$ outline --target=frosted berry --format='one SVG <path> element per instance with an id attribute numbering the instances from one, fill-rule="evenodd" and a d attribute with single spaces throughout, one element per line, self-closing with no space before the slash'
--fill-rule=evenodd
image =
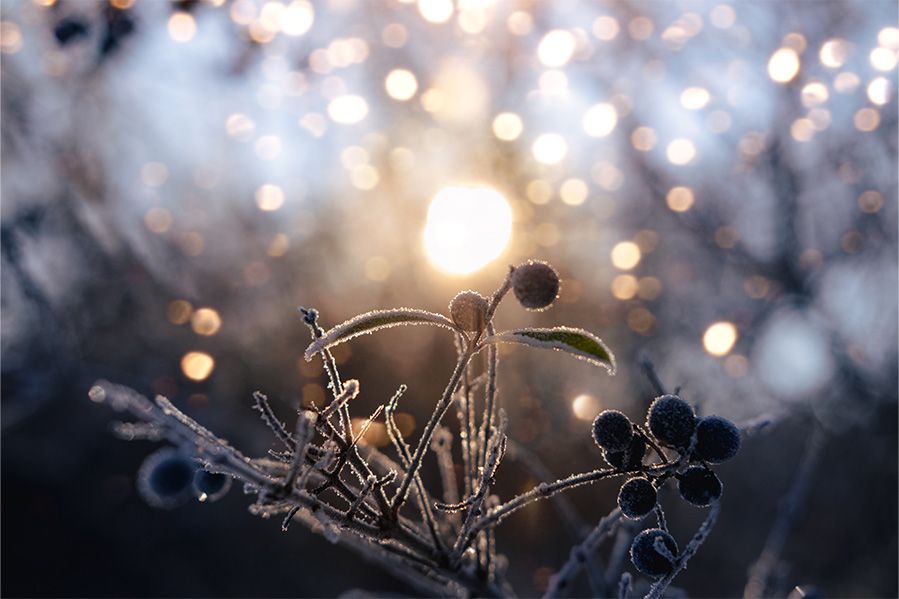
<path id="1" fill-rule="evenodd" d="M 734 457 L 739 450 L 741 442 L 740 433 L 736 426 L 727 419 L 717 416 L 709 416 L 699 420 L 696 430 L 697 440 L 694 450 L 694 457 L 712 463 L 721 463 Z"/>
<path id="2" fill-rule="evenodd" d="M 603 456 L 607 463 L 615 468 L 629 470 L 638 468 L 642 465 L 642 461 L 646 451 L 646 443 L 642 436 L 633 434 L 628 449 L 621 451 L 604 451 Z"/>
<path id="3" fill-rule="evenodd" d="M 633 478 L 624 483 L 620 490 L 618 497 L 618 505 L 623 515 L 632 519 L 639 519 L 647 515 L 654 509 L 657 499 L 657 494 L 656 490 L 650 482 L 643 478 Z"/>
<path id="4" fill-rule="evenodd" d="M 517 267 L 512 274 L 512 283 L 514 295 L 522 306 L 530 310 L 542 310 L 548 308 L 554 301 L 558 295 L 560 284 L 559 276 L 551 266 L 545 262 L 530 261 Z"/>
<path id="5" fill-rule="evenodd" d="M 680 398 L 674 395 L 664 395 L 655 399 L 649 409 L 647 420 L 648 427 L 652 433 L 660 442 L 673 447 L 682 448 L 688 446 L 696 425 L 696 419 L 692 407 Z"/>
<path id="6" fill-rule="evenodd" d="M 155 507 L 166 508 L 172 508 L 189 499 L 196 466 L 190 458 L 174 448 L 168 447 L 156 451 L 148 456 L 141 465 L 138 475 L 138 489 L 147 503 Z"/>
<path id="7" fill-rule="evenodd" d="M 449 308 L 453 322 L 463 330 L 470 332 L 479 332 L 484 329 L 486 322 L 486 318 L 488 307 L 488 303 L 486 298 L 478 293 L 473 291 L 463 291 L 456 295 L 450 303 Z"/>
<path id="8" fill-rule="evenodd" d="M 630 552 L 631 561 L 637 570 L 650 577 L 659 577 L 671 572 L 674 566 L 671 557 L 677 557 L 678 548 L 672 536 L 659 528 L 645 530 L 636 536 L 632 544 Z M 658 538 L 662 539 L 663 546 L 668 549 L 668 555 L 657 550 L 655 543 Z"/>
<path id="9" fill-rule="evenodd" d="M 679 481 L 678 486 L 681 497 L 688 502 L 697 507 L 704 507 L 719 499 L 722 493 L 722 483 L 715 473 L 702 467 L 694 466 L 687 469 L 683 474 L 678 476 Z"/>
<path id="10" fill-rule="evenodd" d="M 615 410 L 605 410 L 594 419 L 592 427 L 592 432 L 594 440 L 599 447 L 608 451 L 623 451 L 628 447 L 633 436 L 633 427 L 631 421 L 622 412 Z"/>
<path id="11" fill-rule="evenodd" d="M 216 501 L 225 495 L 229 491 L 231 484 L 231 477 L 220 473 L 212 473 L 202 469 L 198 469 L 193 480 L 194 493 L 203 501 Z"/>

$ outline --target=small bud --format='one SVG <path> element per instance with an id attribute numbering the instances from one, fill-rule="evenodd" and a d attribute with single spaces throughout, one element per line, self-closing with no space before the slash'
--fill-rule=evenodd
<path id="1" fill-rule="evenodd" d="M 702 460 L 713 463 L 721 463 L 734 457 L 739 450 L 741 442 L 740 433 L 736 426 L 727 419 L 717 416 L 709 416 L 699 420 L 696 430 L 697 440 L 694 452 L 694 456 Z"/>
<path id="2" fill-rule="evenodd" d="M 672 447 L 683 448 L 688 446 L 696 425 L 696 419 L 692 407 L 676 395 L 664 395 L 655 399 L 648 412 L 647 424 L 653 435 L 661 442 Z"/>
<path id="3" fill-rule="evenodd" d="M 192 460 L 176 449 L 168 447 L 158 450 L 146 457 L 138 472 L 138 489 L 147 503 L 155 507 L 164 508 L 173 508 L 189 499 L 196 466 Z"/>
<path id="4" fill-rule="evenodd" d="M 659 577 L 672 572 L 674 564 L 670 558 L 672 556 L 677 557 L 678 549 L 675 541 L 671 535 L 659 528 L 645 530 L 636 536 L 632 544 L 630 552 L 631 561 L 637 570 L 650 577 Z M 670 555 L 666 555 L 658 550 L 655 545 L 656 539 L 660 539 Z"/>
<path id="5" fill-rule="evenodd" d="M 232 477 L 219 473 L 212 473 L 202 469 L 198 469 L 193 480 L 194 493 L 204 501 L 215 501 L 226 495 L 231 486 Z"/>
<path id="6" fill-rule="evenodd" d="M 530 310 L 542 310 L 548 308 L 558 296 L 560 281 L 558 274 L 550 265 L 544 262 L 530 261 L 516 267 L 512 275 L 512 283 L 514 295 L 522 306 Z"/>
<path id="7" fill-rule="evenodd" d="M 678 486 L 681 497 L 689 503 L 698 507 L 705 507 L 719 499 L 722 493 L 722 483 L 715 473 L 702 467 L 694 466 L 687 469 L 683 474 L 678 476 Z"/>
<path id="8" fill-rule="evenodd" d="M 623 451 L 629 446 L 633 433 L 633 427 L 631 422 L 625 414 L 616 410 L 605 410 L 597 416 L 593 422 L 592 429 L 593 439 L 599 447 L 608 451 Z"/>
<path id="9" fill-rule="evenodd" d="M 471 332 L 480 332 L 486 325 L 486 316 L 488 308 L 488 303 L 485 297 L 474 291 L 463 291 L 456 295 L 450 303 L 449 307 L 451 316 L 454 323 L 464 331 Z"/>
<path id="10" fill-rule="evenodd" d="M 619 469 L 630 470 L 638 468 L 642 465 L 642 461 L 646 451 L 646 441 L 639 435 L 633 435 L 630 442 L 628 449 L 621 451 L 604 451 L 603 456 L 607 463 L 613 467 Z"/>
<path id="11" fill-rule="evenodd" d="M 643 478 L 632 478 L 623 484 L 618 495 L 618 505 L 623 515 L 631 519 L 639 519 L 650 513 L 655 507 L 657 500 L 657 491 L 649 481 Z"/>

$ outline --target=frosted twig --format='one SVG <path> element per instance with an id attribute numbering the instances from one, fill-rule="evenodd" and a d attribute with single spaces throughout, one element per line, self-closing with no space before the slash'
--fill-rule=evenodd
<path id="1" fill-rule="evenodd" d="M 632 579 L 630 572 L 624 572 L 621 576 L 618 586 L 618 599 L 628 599 L 631 591 Z"/>
<path id="2" fill-rule="evenodd" d="M 295 449 L 295 443 L 288 433 L 284 424 L 277 418 L 272 409 L 266 395 L 258 391 L 253 392 L 254 404 L 253 409 L 258 410 L 263 421 L 279 440 L 292 451 Z"/>
<path id="3" fill-rule="evenodd" d="M 599 469 L 588 472 L 571 475 L 551 483 L 542 482 L 530 490 L 491 510 L 474 525 L 471 532 L 476 533 L 488 527 L 497 525 L 510 514 L 535 501 L 553 496 L 557 493 L 588 484 L 610 477 L 619 476 L 632 472 L 643 471 L 644 473 L 659 474 L 669 471 L 671 466 L 660 465 L 639 469 Z"/>
<path id="4" fill-rule="evenodd" d="M 572 548 L 568 561 L 564 564 L 552 578 L 549 588 L 545 593 L 545 597 L 558 597 L 562 593 L 568 591 L 574 578 L 584 566 L 588 556 L 595 552 L 601 542 L 615 531 L 621 519 L 620 509 L 615 508 L 607 516 L 603 517 L 597 525 L 581 543 Z"/>
<path id="5" fill-rule="evenodd" d="M 536 454 L 523 445 L 512 439 L 507 439 L 507 456 L 518 463 L 537 480 L 546 480 L 552 478 L 552 474 Z M 573 541 L 580 541 L 587 533 L 588 525 L 581 517 L 568 497 L 563 494 L 557 494 L 552 498 L 552 502 L 569 531 Z"/>
<path id="6" fill-rule="evenodd" d="M 643 599 L 659 599 L 671 583 L 687 566 L 687 562 L 698 550 L 710 533 L 716 521 L 720 511 L 720 501 L 715 501 L 712 505 L 707 516 L 689 543 L 673 562 L 674 566 L 671 572 L 653 584 Z M 655 547 L 657 551 L 668 551 L 661 537 L 657 537 Z"/>
<path id="7" fill-rule="evenodd" d="M 111 426 L 114 435 L 120 439 L 129 441 L 138 440 L 158 441 L 165 438 L 165 432 L 160 426 L 154 423 L 138 422 L 139 423 L 125 422 L 115 422 Z"/>
<path id="8" fill-rule="evenodd" d="M 352 379 L 345 382 L 341 390 L 321 413 L 322 418 L 328 419 L 337 411 L 345 407 L 347 403 L 358 395 L 359 391 L 359 384 L 357 380 Z"/>
<path id="9" fill-rule="evenodd" d="M 474 346 L 467 349 L 459 359 L 441 398 L 437 404 L 420 438 L 414 454 L 412 456 L 404 478 L 399 489 L 392 500 L 392 508 L 394 519 L 398 513 L 400 508 L 405 501 L 410 487 L 420 468 L 425 451 L 429 444 L 434 431 L 449 407 L 456 387 L 459 383 L 462 373 L 473 353 Z"/>
<path id="10" fill-rule="evenodd" d="M 408 468 L 411 461 L 410 451 L 395 421 L 394 417 L 397 406 L 398 400 L 406 390 L 406 385 L 401 385 L 397 391 L 391 398 L 387 404 L 385 412 L 385 419 L 388 435 L 396 450 L 401 464 L 404 468 Z"/>
<path id="11" fill-rule="evenodd" d="M 766 595 L 770 577 L 779 562 L 795 518 L 805 500 L 815 469 L 820 458 L 826 437 L 824 430 L 816 424 L 806 442 L 805 448 L 790 488 L 781 501 L 775 522 L 770 531 L 763 550 L 751 569 L 743 595 L 748 599 L 756 599 Z"/>
<path id="12" fill-rule="evenodd" d="M 452 433 L 444 427 L 439 426 L 432 441 L 431 448 L 435 453 L 440 473 L 443 492 L 443 502 L 448 505 L 459 503 L 459 497 L 455 469 L 452 456 Z M 457 512 L 451 512 L 450 520 L 457 527 L 459 518 Z"/>
<path id="13" fill-rule="evenodd" d="M 388 434 L 396 449 L 401 463 L 406 470 L 406 477 L 411 467 L 412 459 L 409 452 L 409 448 L 404 439 L 401 432 L 396 424 L 394 416 L 400 398 L 406 389 L 406 385 L 401 386 L 388 402 L 385 412 L 385 418 Z M 427 492 L 419 473 L 417 471 L 414 476 L 415 491 L 418 507 L 431 535 L 435 548 L 443 548 L 442 540 L 440 539 L 438 527 L 432 510 Z M 390 505 L 384 510 L 387 515 L 393 513 Z"/>
<path id="14" fill-rule="evenodd" d="M 287 475 L 285 478 L 284 487 L 289 490 L 293 487 L 301 468 L 305 462 L 308 443 L 315 431 L 315 423 L 317 419 L 317 415 L 310 412 L 303 411 L 298 415 L 296 425 L 296 442 L 292 461 Z"/>
<path id="15" fill-rule="evenodd" d="M 462 529 L 453 548 L 453 563 L 457 563 L 470 541 L 470 538 L 478 532 L 474 527 L 480 515 L 480 508 L 486 497 L 496 471 L 505 450 L 505 434 L 506 420 L 505 415 L 501 411 L 499 425 L 496 431 L 495 438 L 491 445 L 478 487 L 467 513 Z"/>

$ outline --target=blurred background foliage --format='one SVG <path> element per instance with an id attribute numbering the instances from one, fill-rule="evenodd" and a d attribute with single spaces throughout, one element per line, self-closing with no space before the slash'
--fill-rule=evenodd
<path id="1" fill-rule="evenodd" d="M 510 301 L 498 313 L 500 327 L 571 325 L 600 334 L 619 356 L 619 375 L 613 378 L 559 355 L 503 348 L 499 383 L 512 437 L 541 457 L 555 476 L 600 465 L 588 424 L 601 409 L 617 408 L 640 420 L 653 394 L 638 361 L 648 355 L 665 383 L 699 408 L 744 423 L 762 416 L 774 422 L 721 471 L 726 497 L 719 527 L 678 583 L 696 596 L 740 595 L 810 434 L 822 430 L 826 442 L 776 575 L 780 591 L 811 583 L 830 596 L 896 596 L 897 547 L 897 6 L 893 1 L 739 2 L 716 1 L 334 0 L 4 0 L 0 8 L 2 87 L 2 586 L 5 595 L 333 595 L 353 587 L 403 591 L 397 582 L 316 536 L 248 517 L 239 491 L 219 503 L 158 512 L 141 503 L 133 479 L 147 444 L 122 444 L 108 433 L 110 414 L 89 404 L 86 391 L 98 376 L 168 396 L 199 420 L 257 455 L 267 450 L 270 439 L 248 408 L 253 389 L 267 393 L 286 417 L 297 403 L 325 400 L 321 364 L 301 360 L 308 336 L 295 307 L 317 307 L 327 327 L 368 309 L 405 306 L 441 311 L 461 288 L 491 293 L 510 265 L 531 257 L 550 261 L 564 276 L 560 300 L 550 312 L 528 313 Z M 453 366 L 453 341 L 443 333 L 415 327 L 360 339 L 337 349 L 344 373 L 363 382 L 356 415 L 368 414 L 403 382 L 411 388 L 400 404 L 407 433 L 418 435 Z M 533 505 L 498 530 L 521 593 L 540 592 L 571 546 L 550 506 Z M 601 485 L 570 494 L 589 523 L 613 507 L 615 488 Z M 504 497 L 533 485 L 525 470 L 507 464 L 497 482 Z M 689 535 L 701 515 L 672 501 L 670 517 L 676 537 Z M 366 442 L 387 443 L 376 425 Z"/>

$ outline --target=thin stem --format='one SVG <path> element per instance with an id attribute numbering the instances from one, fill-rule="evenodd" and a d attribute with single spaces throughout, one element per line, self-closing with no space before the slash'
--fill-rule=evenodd
<path id="1" fill-rule="evenodd" d="M 771 575 L 778 563 L 796 516 L 808 492 L 812 479 L 812 475 L 820 458 L 826 435 L 820 425 L 815 426 L 806 443 L 805 449 L 790 488 L 781 501 L 775 522 L 770 531 L 761 555 L 752 567 L 744 592 L 744 598 L 755 599 L 765 596 Z"/>
<path id="2" fill-rule="evenodd" d="M 674 579 L 686 568 L 688 560 L 695 554 L 706 539 L 714 526 L 720 511 L 720 501 L 715 501 L 710 510 L 708 515 L 699 528 L 694 536 L 676 560 L 672 571 L 654 584 L 643 599 L 659 599 Z"/>
<path id="3" fill-rule="evenodd" d="M 441 398 L 434 410 L 422 434 L 400 487 L 392 501 L 392 516 L 395 520 L 400 508 L 406 499 L 410 486 L 418 473 L 425 453 L 430 443 L 431 438 L 438 424 L 445 414 L 452 400 L 455 389 L 459 382 L 463 371 L 474 351 L 474 344 L 471 344 L 459 359 Z"/>
<path id="4" fill-rule="evenodd" d="M 655 393 L 659 395 L 665 395 L 666 393 L 665 388 L 657 373 L 654 365 L 647 355 L 643 355 L 640 359 L 640 364 L 652 387 Z"/>
<path id="5" fill-rule="evenodd" d="M 548 598 L 558 596 L 569 589 L 574 578 L 586 564 L 589 555 L 595 552 L 600 543 L 615 531 L 621 518 L 620 509 L 615 508 L 607 516 L 603 517 L 590 534 L 578 545 L 572 548 L 568 561 L 558 571 L 553 578 L 549 588 L 544 596 Z"/>
<path id="6" fill-rule="evenodd" d="M 634 472 L 640 472 L 656 474 L 667 471 L 672 466 L 661 466 L 645 467 L 637 469 L 599 469 L 584 473 L 575 474 L 551 483 L 540 483 L 529 491 L 520 495 L 490 511 L 472 527 L 471 534 L 475 534 L 488 527 L 497 525 L 510 514 L 535 501 L 553 496 L 557 493 L 604 479 Z"/>

